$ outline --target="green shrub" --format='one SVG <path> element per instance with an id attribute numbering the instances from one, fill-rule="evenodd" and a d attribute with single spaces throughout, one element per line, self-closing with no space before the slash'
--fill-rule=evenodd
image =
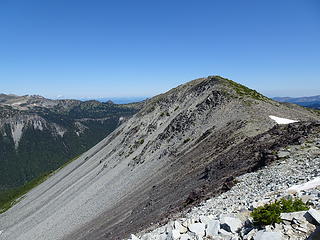
<path id="1" fill-rule="evenodd" d="M 269 225 L 273 224 L 282 222 L 280 215 L 281 213 L 285 213 L 292 212 L 308 210 L 309 209 L 307 205 L 303 203 L 301 199 L 295 198 L 297 199 L 286 199 L 282 198 L 282 199 L 273 203 L 264 205 L 253 210 L 251 214 L 252 218 L 253 216 L 253 221 L 255 225 Z"/>
<path id="2" fill-rule="evenodd" d="M 294 199 L 287 199 L 283 198 L 280 200 L 282 207 L 282 212 L 286 213 L 290 212 L 303 211 L 310 209 L 309 208 L 302 200 L 298 198 Z"/>

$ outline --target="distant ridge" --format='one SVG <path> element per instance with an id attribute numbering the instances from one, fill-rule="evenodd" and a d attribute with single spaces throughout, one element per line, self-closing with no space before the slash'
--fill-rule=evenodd
<path id="1" fill-rule="evenodd" d="M 292 97 L 274 97 L 273 99 L 280 102 L 284 102 L 297 104 L 302 106 L 307 107 L 313 108 L 320 109 L 320 95 L 316 95 L 318 96 L 299 97 L 294 98 Z"/>
<path id="2" fill-rule="evenodd" d="M 0 206 L 2 197 L 8 195 L 7 191 L 25 184 L 32 180 L 57 169 L 71 159 L 77 156 L 92 147 L 140 109 L 142 105 L 134 104 L 119 105 L 112 102 L 103 103 L 96 101 L 83 101 L 66 99 L 56 100 L 48 99 L 38 95 L 29 95 L 19 96 L 12 94 L 0 94 Z"/>

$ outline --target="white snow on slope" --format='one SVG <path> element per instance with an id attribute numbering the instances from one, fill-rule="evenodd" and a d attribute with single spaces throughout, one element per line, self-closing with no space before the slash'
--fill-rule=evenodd
<path id="1" fill-rule="evenodd" d="M 289 192 L 293 193 L 301 191 L 310 189 L 315 188 L 319 186 L 320 186 L 320 177 L 316 177 L 316 178 L 308 182 L 304 183 L 300 185 L 294 185 L 288 189 L 287 188 L 287 192 Z"/>
<path id="2" fill-rule="evenodd" d="M 278 117 L 270 115 L 269 117 L 273 120 L 278 124 L 288 124 L 298 122 L 297 120 L 294 120 L 283 118 Z"/>

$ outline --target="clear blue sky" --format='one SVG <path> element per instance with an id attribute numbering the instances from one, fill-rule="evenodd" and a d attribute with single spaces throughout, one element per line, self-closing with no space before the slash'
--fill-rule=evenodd
<path id="1" fill-rule="evenodd" d="M 211 75 L 222 75 L 258 90 L 270 96 L 291 96 L 320 94 L 320 0 L 280 0 L 250 1 L 242 0 L 226 1 L 207 0 L 160 1 L 118 0 L 0 0 L 0 92 L 20 94 L 38 94 L 50 97 L 61 95 L 65 97 L 111 97 L 152 96 L 195 78 Z"/>

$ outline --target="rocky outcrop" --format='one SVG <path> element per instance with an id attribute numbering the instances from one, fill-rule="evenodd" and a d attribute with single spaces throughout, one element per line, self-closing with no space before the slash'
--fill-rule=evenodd
<path id="1" fill-rule="evenodd" d="M 320 233 L 320 183 L 317 185 L 314 180 L 320 175 L 319 165 L 320 157 L 320 145 L 319 130 L 310 135 L 304 143 L 285 147 L 273 152 L 277 159 L 269 165 L 255 172 L 249 173 L 236 178 L 237 184 L 230 190 L 218 196 L 205 201 L 189 210 L 181 213 L 183 217 L 173 220 L 161 227 L 147 233 L 140 233 L 140 239 L 148 240 L 167 239 L 234 239 L 257 240 L 266 239 L 277 240 L 304 239 L 315 240 L 319 239 Z M 255 208 L 279 199 L 283 198 L 295 197 L 299 197 L 311 207 L 308 211 L 285 213 L 281 214 L 282 223 L 268 226 L 260 227 L 254 225 L 250 216 L 250 212 Z M 196 234 L 188 227 L 193 224 L 203 225 L 205 234 Z M 177 231 L 176 238 L 170 237 L 170 231 Z M 284 155 L 283 152 L 289 153 Z M 292 189 L 298 190 L 293 192 Z"/>

